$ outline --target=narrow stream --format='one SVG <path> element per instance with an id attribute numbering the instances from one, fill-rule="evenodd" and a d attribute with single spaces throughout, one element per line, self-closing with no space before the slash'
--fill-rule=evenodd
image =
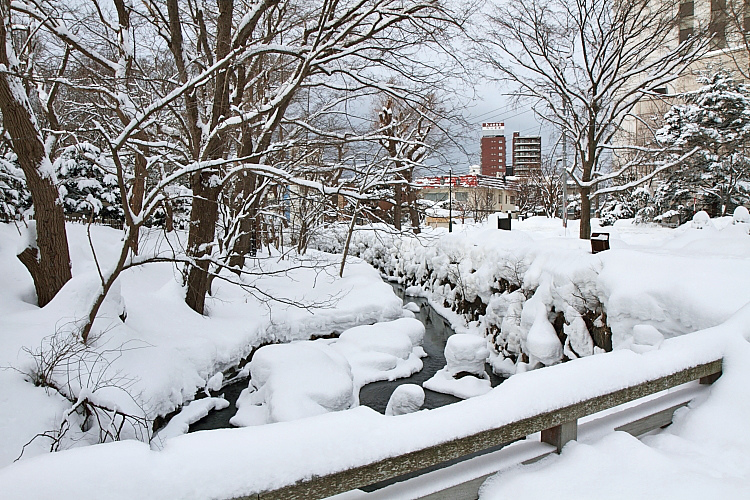
<path id="1" fill-rule="evenodd" d="M 396 294 L 406 303 L 413 302 L 420 307 L 420 312 L 415 315 L 425 326 L 425 334 L 423 342 L 423 347 L 428 356 L 422 359 L 424 365 L 422 370 L 408 378 L 404 378 L 393 381 L 382 381 L 369 384 L 360 389 L 360 404 L 371 407 L 380 413 L 384 413 L 390 396 L 397 386 L 408 383 L 420 385 L 446 366 L 444 351 L 448 337 L 455 333 L 448 322 L 433 309 L 425 298 L 411 297 L 405 296 L 403 286 L 391 283 Z M 460 401 L 457 397 L 425 389 L 425 402 L 422 408 L 431 409 Z M 486 369 L 493 387 L 499 384 L 503 379 L 494 374 L 487 364 Z"/>
<path id="2" fill-rule="evenodd" d="M 392 283 L 395 293 L 404 300 L 404 303 L 415 302 L 421 309 L 415 316 L 425 325 L 425 332 L 423 347 L 428 356 L 422 359 L 423 369 L 410 377 L 391 381 L 381 381 L 366 385 L 360 391 L 360 404 L 370 407 L 379 412 L 384 413 L 390 396 L 397 386 L 407 383 L 421 385 L 446 365 L 444 350 L 448 337 L 454 333 L 449 323 L 438 314 L 428 303 L 426 299 L 413 297 L 405 297 L 402 286 Z M 229 384 L 220 391 L 230 404 L 226 409 L 214 411 L 204 418 L 190 426 L 189 432 L 230 427 L 229 420 L 236 412 L 235 403 L 241 392 L 248 384 L 248 380 L 244 379 Z M 425 389 L 425 402 L 423 408 L 431 409 L 460 401 L 457 397 L 432 391 Z M 503 379 L 494 374 L 487 364 L 487 371 L 493 387 L 499 384 Z"/>

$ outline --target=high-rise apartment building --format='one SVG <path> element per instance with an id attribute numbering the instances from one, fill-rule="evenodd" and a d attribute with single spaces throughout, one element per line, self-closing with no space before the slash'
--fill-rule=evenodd
<path id="1" fill-rule="evenodd" d="M 506 144 L 504 132 L 504 123 L 483 123 L 480 153 L 481 157 L 481 175 L 497 177 L 505 176 L 506 172 Z"/>
<path id="2" fill-rule="evenodd" d="M 512 161 L 513 175 L 520 177 L 528 176 L 534 170 L 540 169 L 542 161 L 541 136 L 522 137 L 519 132 L 514 132 L 512 142 Z"/>

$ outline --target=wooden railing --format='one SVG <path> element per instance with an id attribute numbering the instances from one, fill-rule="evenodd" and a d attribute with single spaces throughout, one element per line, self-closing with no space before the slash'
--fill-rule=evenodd
<path id="1" fill-rule="evenodd" d="M 323 498 L 416 472 L 521 439 L 540 431 L 542 441 L 554 445 L 559 453 L 565 443 L 577 438 L 577 419 L 696 380 L 705 384 L 712 383 L 721 375 L 722 359 L 717 360 L 684 369 L 675 373 L 612 392 L 590 399 L 539 414 L 495 428 L 440 444 L 351 469 L 303 481 L 275 490 L 243 497 L 240 499 L 273 499 L 286 500 Z M 662 416 L 650 422 L 640 422 L 640 429 L 657 428 L 669 423 L 676 407 L 672 407 L 666 418 Z"/>

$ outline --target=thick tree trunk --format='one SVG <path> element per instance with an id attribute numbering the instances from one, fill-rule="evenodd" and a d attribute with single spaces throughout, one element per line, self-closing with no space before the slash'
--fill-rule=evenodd
<path id="1" fill-rule="evenodd" d="M 394 225 L 395 229 L 400 231 L 402 228 L 401 222 L 402 218 L 402 188 L 401 184 L 396 184 L 394 187 L 394 200 L 395 202 L 393 210 Z"/>
<path id="2" fill-rule="evenodd" d="M 147 161 L 144 155 L 138 152 L 135 157 L 134 179 L 132 188 L 130 204 L 132 212 L 136 215 L 140 215 L 143 207 L 143 200 L 145 191 L 147 172 Z M 131 249 L 134 254 L 138 255 L 138 248 L 139 236 L 137 230 L 131 237 Z"/>
<path id="3" fill-rule="evenodd" d="M 218 210 L 218 195 L 221 188 L 209 186 L 209 178 L 213 172 L 205 172 L 194 175 L 192 180 L 193 196 L 190 226 L 188 240 L 188 254 L 196 261 L 190 268 L 186 284 L 187 285 L 186 302 L 189 307 L 200 314 L 204 314 L 205 302 L 205 296 L 209 291 L 210 281 L 208 272 L 210 264 L 208 258 L 211 253 L 210 245 L 214 240 Z"/>
<path id="4" fill-rule="evenodd" d="M 54 181 L 54 171 L 44 147 L 44 142 L 24 88 L 19 78 L 14 75 L 15 55 L 6 51 L 13 48 L 8 29 L 10 22 L 10 0 L 1 0 L 2 20 L 0 24 L 0 104 L 4 127 L 10 136 L 13 149 L 26 178 L 27 185 L 31 193 L 36 222 L 36 240 L 17 256 L 32 275 L 37 295 L 38 306 L 42 307 L 48 303 L 71 277 L 70 259 L 62 204 L 57 203 L 58 194 Z"/>
<path id="5" fill-rule="evenodd" d="M 195 260 L 188 273 L 186 300 L 187 305 L 200 314 L 204 314 L 205 296 L 209 291 L 211 282 L 209 275 L 211 245 L 214 240 L 218 213 L 218 197 L 222 187 L 211 180 L 218 172 L 214 169 L 208 169 L 194 175 L 191 179 L 193 195 L 191 222 L 188 239 L 188 255 Z M 219 14 L 217 21 L 216 52 L 217 61 L 229 54 L 231 39 L 233 2 L 229 0 L 218 2 Z M 212 113 L 211 128 L 216 127 L 220 119 L 229 115 L 229 102 L 228 87 L 229 79 L 228 70 L 224 69 L 216 75 Z M 206 146 L 205 159 L 218 159 L 223 156 L 226 146 L 225 137 L 221 134 L 215 134 Z"/>

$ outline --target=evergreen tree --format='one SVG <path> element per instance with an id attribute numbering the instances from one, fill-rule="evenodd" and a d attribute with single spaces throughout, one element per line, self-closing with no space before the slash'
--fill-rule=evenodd
<path id="1" fill-rule="evenodd" d="M 750 201 L 750 161 L 746 144 L 750 136 L 750 89 L 747 85 L 734 81 L 729 72 L 721 71 L 709 76 L 703 76 L 697 80 L 704 85 L 699 90 L 684 94 L 685 104 L 674 105 L 665 116 L 666 125 L 657 132 L 659 139 L 673 146 L 672 155 L 680 155 L 698 146 L 699 151 L 667 176 L 656 189 L 654 200 L 659 212 L 675 209 L 684 211 L 696 202 L 714 215 L 725 215 L 732 212 L 736 206 L 746 204 Z"/>
<path id="2" fill-rule="evenodd" d="M 16 154 L 11 151 L 7 151 L 4 155 L 0 156 L 0 220 L 5 221 L 18 220 L 24 212 L 31 207 L 31 195 L 26 185 L 25 178 L 23 172 L 18 164 Z"/>
<path id="3" fill-rule="evenodd" d="M 111 164 L 111 159 L 102 153 L 100 149 L 88 142 L 66 147 L 53 164 L 60 183 L 59 189 L 66 214 L 108 218 L 122 220 L 124 215 L 121 203 L 121 199 L 114 168 Z"/>

